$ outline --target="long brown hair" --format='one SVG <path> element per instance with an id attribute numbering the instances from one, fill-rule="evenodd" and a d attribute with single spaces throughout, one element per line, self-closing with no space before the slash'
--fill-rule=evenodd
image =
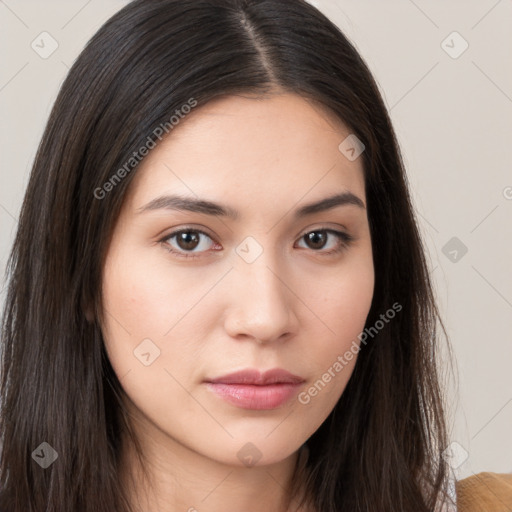
<path id="1" fill-rule="evenodd" d="M 437 364 L 438 322 L 446 336 L 435 301 L 398 143 L 378 87 L 362 58 L 338 28 L 314 7 L 302 0 L 134 0 L 101 26 L 73 65 L 55 103 L 35 158 L 7 268 L 8 287 L 2 325 L 0 504 L 1 512 L 129 512 L 130 505 L 118 479 L 121 434 L 131 432 L 122 404 L 123 390 L 105 353 L 99 322 L 102 313 L 100 277 L 106 250 L 124 198 L 138 165 L 130 157 L 155 137 L 155 130 L 193 97 L 199 106 L 221 95 L 254 93 L 262 96 L 277 88 L 322 103 L 338 116 L 366 147 L 362 154 L 375 273 L 375 291 L 366 326 L 370 327 L 396 302 L 404 309 L 362 348 L 350 380 L 334 410 L 306 443 L 309 453 L 305 485 L 317 512 L 432 512 L 445 489 L 448 468 L 441 454 L 447 443 L 443 398 Z M 33 453 L 44 441 L 54 449 L 59 458 L 46 470 L 36 463 Z M 84 312 L 94 311 L 92 321 Z"/>

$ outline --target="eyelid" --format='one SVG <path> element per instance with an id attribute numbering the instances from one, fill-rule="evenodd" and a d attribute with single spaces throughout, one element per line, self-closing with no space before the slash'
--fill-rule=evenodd
<path id="1" fill-rule="evenodd" d="M 342 227 L 343 231 L 323 225 L 317 227 L 313 226 L 306 227 L 297 238 L 296 242 L 302 240 L 304 236 L 312 232 L 318 232 L 322 231 L 337 237 L 340 242 L 340 246 L 336 248 L 327 251 L 320 249 L 319 250 L 309 249 L 313 254 L 316 253 L 321 256 L 327 256 L 339 253 L 348 248 L 358 238 L 349 233 L 345 226 Z M 204 235 L 212 240 L 216 244 L 220 245 L 215 238 L 204 229 L 188 225 L 184 225 L 176 229 L 159 240 L 158 242 L 163 244 L 167 251 L 185 259 L 191 259 L 201 257 L 202 254 L 208 253 L 211 251 L 190 252 L 177 250 L 169 246 L 168 240 L 184 232 L 190 231 Z"/>
<path id="2" fill-rule="evenodd" d="M 185 259 L 190 259 L 200 257 L 200 255 L 204 253 L 208 253 L 209 251 L 196 252 L 198 253 L 183 251 L 179 251 L 171 247 L 167 242 L 171 239 L 183 232 L 193 232 L 204 235 L 212 240 L 213 244 L 218 244 L 215 238 L 202 228 L 199 228 L 185 225 L 174 230 L 170 233 L 166 235 L 162 238 L 157 241 L 164 245 L 165 249 L 169 252 Z"/>

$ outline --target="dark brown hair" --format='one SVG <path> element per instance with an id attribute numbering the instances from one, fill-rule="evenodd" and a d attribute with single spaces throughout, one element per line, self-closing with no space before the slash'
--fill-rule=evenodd
<path id="1" fill-rule="evenodd" d="M 118 479 L 121 434 L 131 430 L 121 403 L 124 392 L 106 356 L 101 330 L 101 270 L 110 238 L 137 164 L 125 165 L 171 115 L 193 97 L 200 107 L 215 97 L 238 94 L 267 95 L 276 90 L 293 92 L 326 106 L 364 143 L 363 166 L 375 271 L 375 290 L 366 326 L 373 326 L 395 301 L 404 308 L 362 349 L 346 389 L 330 415 L 308 441 L 309 455 L 304 484 L 317 512 L 432 512 L 446 487 L 447 467 L 441 454 L 447 443 L 443 400 L 437 364 L 438 320 L 446 337 L 435 301 L 398 144 L 378 87 L 364 61 L 340 30 L 314 7 L 301 0 L 135 0 L 102 25 L 75 62 L 58 95 L 35 158 L 7 268 L 8 286 L 2 325 L 0 508 L 1 512 L 129 512 L 130 506 Z M 53 466 L 43 470 L 30 455 L 44 440 L 59 453 Z M 95 192 L 122 167 L 127 171 L 103 199 Z"/>

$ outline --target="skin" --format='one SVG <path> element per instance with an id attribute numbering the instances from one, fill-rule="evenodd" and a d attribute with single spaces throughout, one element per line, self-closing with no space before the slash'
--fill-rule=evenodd
<path id="1" fill-rule="evenodd" d="M 102 289 L 105 318 L 102 327 L 108 356 L 128 398 L 126 404 L 148 461 L 153 487 L 144 484 L 132 449 L 127 443 L 123 452 L 122 479 L 134 478 L 129 487 L 133 501 L 142 512 L 173 511 L 296 511 L 297 503 L 286 504 L 298 450 L 329 415 L 344 390 L 356 361 L 356 356 L 305 405 L 296 398 L 273 410 L 246 410 L 230 404 L 207 389 L 204 380 L 247 368 L 283 368 L 306 379 L 299 391 L 306 391 L 348 350 L 364 327 L 373 296 L 374 272 L 367 209 L 347 204 L 294 221 L 292 212 L 303 205 L 348 190 L 366 203 L 362 158 L 350 161 L 337 148 L 350 132 L 331 112 L 294 94 L 284 93 L 262 99 L 248 96 L 222 97 L 192 111 L 140 164 L 125 201 L 106 256 Z M 241 212 L 238 221 L 194 212 L 159 209 L 141 213 L 136 210 L 162 194 L 178 194 L 222 203 Z M 344 243 L 334 235 L 310 244 L 303 235 L 329 228 L 349 233 L 355 240 L 336 254 L 324 254 Z M 148 367 L 133 354 L 138 345 L 148 337 L 161 353 Z M 204 230 L 195 247 L 178 242 L 178 238 L 160 240 L 182 227 Z M 250 264 L 235 251 L 247 237 L 254 237 L 263 252 Z M 236 455 L 250 441 L 261 454 L 256 464 L 248 467 Z M 198 258 L 183 258 L 167 251 L 168 246 L 183 254 L 197 254 Z"/>

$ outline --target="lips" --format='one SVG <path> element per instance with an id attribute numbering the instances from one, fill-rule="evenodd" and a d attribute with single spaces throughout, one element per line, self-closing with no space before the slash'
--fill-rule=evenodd
<path id="1" fill-rule="evenodd" d="M 213 379 L 210 379 L 206 381 L 212 383 L 235 384 L 265 385 L 282 383 L 289 384 L 300 384 L 305 380 L 285 370 L 277 368 L 262 373 L 255 369 L 249 369 L 233 373 Z"/>
<path id="2" fill-rule="evenodd" d="M 283 369 L 272 369 L 263 373 L 254 369 L 248 369 L 205 381 L 207 388 L 219 397 L 231 404 L 243 409 L 262 410 L 268 410 L 278 408 L 290 400 L 298 391 L 301 385 L 306 380 Z"/>

